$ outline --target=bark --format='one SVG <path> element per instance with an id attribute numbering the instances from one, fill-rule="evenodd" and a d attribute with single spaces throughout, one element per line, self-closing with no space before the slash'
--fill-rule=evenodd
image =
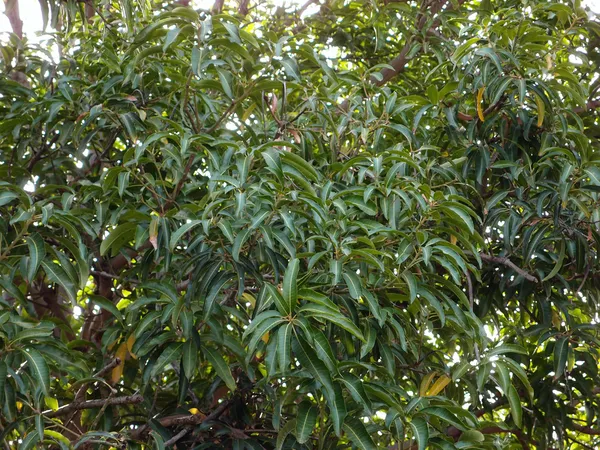
<path id="1" fill-rule="evenodd" d="M 14 34 L 16 34 L 21 40 L 23 36 L 23 23 L 20 17 L 20 14 L 18 0 L 5 0 L 5 14 L 9 20 Z"/>

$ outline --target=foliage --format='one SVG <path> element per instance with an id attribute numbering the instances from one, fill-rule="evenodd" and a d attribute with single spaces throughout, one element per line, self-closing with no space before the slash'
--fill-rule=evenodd
<path id="1" fill-rule="evenodd" d="M 0 370 L 1 438 L 6 448 L 166 448 L 388 448 L 419 449 L 597 448 L 600 444 L 598 349 L 600 159 L 598 154 L 599 27 L 578 4 L 554 1 L 351 2 L 327 1 L 313 14 L 264 4 L 216 5 L 212 12 L 184 6 L 125 1 L 100 3 L 87 17 L 82 3 L 49 4 L 56 45 L 48 49 L 13 36 L 2 46 L 4 76 L 0 82 Z"/>

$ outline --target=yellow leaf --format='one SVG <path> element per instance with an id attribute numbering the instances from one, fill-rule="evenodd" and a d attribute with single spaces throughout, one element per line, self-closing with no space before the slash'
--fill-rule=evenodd
<path id="1" fill-rule="evenodd" d="M 449 383 L 451 380 L 451 378 L 445 375 L 441 375 L 426 393 L 426 396 L 434 396 L 441 392 Z"/>
<path id="2" fill-rule="evenodd" d="M 158 247 L 158 240 L 157 242 L 158 235 L 158 231 L 159 217 L 155 216 L 153 216 L 150 223 L 149 228 L 149 240 L 156 251 Z"/>
<path id="3" fill-rule="evenodd" d="M 16 402 L 16 407 L 17 411 L 19 411 L 20 412 L 23 406 L 23 403 L 19 401 Z"/>
<path id="4" fill-rule="evenodd" d="M 130 335 L 126 342 L 127 346 L 127 349 L 132 358 L 137 359 L 136 355 L 132 352 L 132 348 L 135 342 L 135 337 L 132 333 L 132 335 Z"/>
<path id="5" fill-rule="evenodd" d="M 242 297 L 246 302 L 250 303 L 252 307 L 254 307 L 256 302 L 256 300 L 254 296 L 248 293 L 244 293 L 243 292 Z"/>
<path id="6" fill-rule="evenodd" d="M 262 339 L 265 344 L 269 342 L 269 336 L 270 336 L 269 332 L 268 332 L 263 335 Z"/>
<path id="7" fill-rule="evenodd" d="M 436 374 L 436 372 L 432 372 L 428 374 L 423 378 L 423 379 L 420 386 L 419 393 L 420 396 L 426 396 L 426 393 L 432 381 Z"/>
<path id="8" fill-rule="evenodd" d="M 111 376 L 111 380 L 113 384 L 117 383 L 120 379 L 122 375 L 124 367 L 125 358 L 127 353 L 127 343 L 123 342 L 118 348 L 115 354 L 115 357 L 119 358 L 120 362 L 112 371 Z"/>
<path id="9" fill-rule="evenodd" d="M 541 98 L 537 95 L 535 95 L 535 100 L 538 112 L 538 117 L 537 126 L 538 128 L 542 126 L 544 120 L 545 112 L 545 106 L 542 98 Z"/>
<path id="10" fill-rule="evenodd" d="M 63 443 L 68 446 L 70 445 L 70 440 L 60 433 L 53 430 L 44 429 L 44 435 L 52 438 Z"/>
<path id="11" fill-rule="evenodd" d="M 485 90 L 485 86 L 484 86 L 480 88 L 479 89 L 477 95 L 477 113 L 479 118 L 482 122 L 486 119 L 485 118 L 482 106 L 483 95 Z"/>
<path id="12" fill-rule="evenodd" d="M 560 316 L 556 310 L 552 310 L 552 323 L 555 328 L 560 329 L 561 327 L 561 320 Z"/>
<path id="13" fill-rule="evenodd" d="M 46 406 L 55 411 L 59 409 L 59 405 L 58 400 L 52 397 L 46 397 L 44 398 Z"/>

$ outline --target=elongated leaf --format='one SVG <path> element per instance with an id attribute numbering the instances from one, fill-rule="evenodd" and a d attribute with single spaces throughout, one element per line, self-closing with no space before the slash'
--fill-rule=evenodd
<path id="1" fill-rule="evenodd" d="M 45 244 L 42 238 L 39 233 L 35 233 L 27 238 L 27 243 L 29 251 L 29 265 L 27 273 L 27 278 L 30 283 L 34 279 L 41 264 L 45 257 L 46 253 L 45 248 Z"/>
<path id="2" fill-rule="evenodd" d="M 286 373 L 289 369 L 291 361 L 291 341 L 293 330 L 293 325 L 291 322 L 279 328 L 278 335 L 278 340 L 277 351 L 279 366 L 279 368 L 282 373 Z"/>
<path id="3" fill-rule="evenodd" d="M 417 442 L 418 446 L 418 450 L 426 450 L 429 439 L 429 431 L 427 422 L 421 418 L 415 418 L 410 422 L 410 426 L 413 432 L 413 435 Z"/>
<path id="4" fill-rule="evenodd" d="M 327 401 L 327 404 L 329 408 L 330 416 L 336 435 L 340 438 L 344 421 L 347 415 L 347 410 L 340 383 L 336 382 L 333 385 L 333 390 L 325 389 L 323 393 Z"/>
<path id="5" fill-rule="evenodd" d="M 346 434 L 349 438 L 352 443 L 358 448 L 362 450 L 374 450 L 377 448 L 374 443 L 371 437 L 367 431 L 364 425 L 360 420 L 353 418 L 347 418 L 344 423 L 343 428 Z"/>
<path id="6" fill-rule="evenodd" d="M 182 351 L 183 343 L 179 342 L 175 343 L 173 342 L 168 344 L 157 359 L 154 367 L 151 373 L 154 376 L 163 371 L 165 367 L 171 364 L 171 363 L 180 359 Z"/>
<path id="7" fill-rule="evenodd" d="M 330 392 L 334 392 L 333 382 L 329 371 L 323 362 L 319 359 L 317 355 L 310 346 L 303 338 L 300 337 L 293 341 L 293 347 L 294 353 L 302 366 L 312 374 L 314 378 L 322 384 L 324 388 Z"/>
<path id="8" fill-rule="evenodd" d="M 360 281 L 358 277 L 355 273 L 349 272 L 343 272 L 343 276 L 347 284 L 350 295 L 353 299 L 357 300 L 361 297 L 362 293 L 362 287 Z"/>
<path id="9" fill-rule="evenodd" d="M 277 439 L 276 443 L 275 450 L 282 450 L 284 444 L 286 439 L 291 432 L 296 429 L 296 420 L 292 419 L 285 424 L 279 431 L 277 434 Z"/>
<path id="10" fill-rule="evenodd" d="M 100 254 L 105 255 L 110 250 L 113 255 L 116 254 L 121 247 L 128 242 L 132 241 L 134 236 L 137 225 L 136 223 L 129 222 L 120 225 L 110 232 L 110 233 L 102 242 L 100 246 Z"/>
<path id="11" fill-rule="evenodd" d="M 513 420 L 519 429 L 522 425 L 522 416 L 523 412 L 520 398 L 518 393 L 516 389 L 511 385 L 508 391 L 507 395 Z"/>
<path id="12" fill-rule="evenodd" d="M 237 386 L 235 380 L 232 375 L 229 365 L 225 361 L 221 354 L 214 350 L 208 347 L 203 347 L 203 351 L 209 361 L 215 370 L 218 376 L 224 381 L 227 386 L 231 391 L 235 391 Z"/>
<path id="13" fill-rule="evenodd" d="M 287 305 L 287 310 L 292 314 L 297 303 L 298 295 L 298 289 L 297 280 L 299 268 L 299 259 L 292 259 L 289 263 L 284 275 L 282 290 L 282 296 L 284 301 Z"/>
<path id="14" fill-rule="evenodd" d="M 198 353 L 199 351 L 192 339 L 188 339 L 183 346 L 182 363 L 185 375 L 189 380 L 194 375 L 197 370 L 198 364 Z"/>
<path id="15" fill-rule="evenodd" d="M 296 438 L 300 444 L 307 442 L 312 433 L 317 421 L 318 411 L 315 405 L 307 401 L 303 401 L 298 407 L 298 412 L 296 420 Z"/>
<path id="16" fill-rule="evenodd" d="M 205 319 L 210 317 L 213 307 L 218 295 L 220 294 L 223 288 L 231 279 L 233 277 L 233 273 L 229 272 L 223 272 L 218 275 L 212 282 L 204 303 L 204 315 Z"/>
<path id="17" fill-rule="evenodd" d="M 76 288 L 72 281 L 63 268 L 54 262 L 49 260 L 45 260 L 41 263 L 48 278 L 51 282 L 56 283 L 63 287 L 68 297 L 72 304 L 76 304 L 77 301 L 76 296 Z"/>
<path id="18" fill-rule="evenodd" d="M 171 235 L 169 247 L 172 252 L 183 235 L 202 223 L 202 220 L 194 220 L 184 224 L 174 232 Z"/>
<path id="19" fill-rule="evenodd" d="M 23 348 L 22 352 L 26 358 L 31 372 L 42 391 L 45 396 L 50 396 L 50 372 L 45 359 L 38 351 L 32 348 Z"/>
<path id="20" fill-rule="evenodd" d="M 358 377 L 350 373 L 345 373 L 341 378 L 347 390 L 355 401 L 364 408 L 367 412 L 367 414 L 371 415 L 371 402 L 367 395 L 362 382 Z"/>
<path id="21" fill-rule="evenodd" d="M 568 337 L 562 337 L 556 341 L 554 348 L 554 368 L 555 374 L 554 378 L 556 379 L 560 378 L 563 374 L 565 369 L 568 357 L 569 347 Z"/>

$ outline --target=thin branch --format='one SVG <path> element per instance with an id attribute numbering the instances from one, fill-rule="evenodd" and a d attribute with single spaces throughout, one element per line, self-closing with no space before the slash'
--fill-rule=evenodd
<path id="1" fill-rule="evenodd" d="M 194 153 L 188 159 L 187 163 L 184 169 L 182 176 L 179 181 L 167 202 L 164 204 L 163 209 L 168 210 L 176 201 L 176 199 L 180 192 L 188 176 L 195 158 Z"/>
<path id="2" fill-rule="evenodd" d="M 595 435 L 600 436 L 600 429 L 595 429 L 590 427 L 579 425 L 575 423 L 574 422 L 571 426 L 572 429 L 577 431 L 578 432 L 583 433 L 589 435 Z"/>
<path id="3" fill-rule="evenodd" d="M 94 378 L 99 378 L 105 375 L 121 363 L 120 358 L 113 358 L 110 362 L 97 372 L 91 376 Z M 82 399 L 83 395 L 87 389 L 89 383 L 84 383 L 77 392 L 75 396 L 75 402 L 79 402 Z"/>
<path id="4" fill-rule="evenodd" d="M 139 394 L 135 394 L 135 395 L 119 397 L 114 397 L 105 399 L 87 400 L 89 401 L 74 402 L 64 406 L 55 411 L 51 411 L 44 415 L 50 418 L 63 416 L 75 411 L 87 409 L 102 408 L 106 404 L 109 406 L 113 406 L 138 404 L 144 401 L 144 397 Z"/>
<path id="5" fill-rule="evenodd" d="M 536 283 L 539 281 L 535 276 L 529 273 L 515 264 L 507 257 L 500 257 L 487 254 L 481 252 L 479 254 L 482 260 L 486 262 L 496 264 L 503 265 L 513 270 L 521 276 L 527 280 Z"/>
<path id="6" fill-rule="evenodd" d="M 187 426 L 174 436 L 167 441 L 164 444 L 167 448 L 173 445 L 190 432 L 193 428 L 193 426 Z"/>
<path id="7" fill-rule="evenodd" d="M 574 108 L 571 110 L 577 114 L 580 114 L 586 112 L 590 112 L 600 108 L 600 100 L 593 100 L 586 103 L 585 107 L 580 107 Z"/>
<path id="8" fill-rule="evenodd" d="M 222 403 L 212 412 L 208 416 L 203 416 L 199 414 L 195 415 L 178 415 L 165 417 L 158 419 L 159 423 L 164 427 L 173 427 L 179 426 L 192 427 L 196 425 L 216 419 L 222 415 L 229 407 L 232 403 L 232 399 Z M 131 439 L 136 440 L 142 440 L 149 431 L 149 425 L 144 425 L 132 432 Z M 186 432 L 177 438 L 178 440 L 185 436 Z"/>

